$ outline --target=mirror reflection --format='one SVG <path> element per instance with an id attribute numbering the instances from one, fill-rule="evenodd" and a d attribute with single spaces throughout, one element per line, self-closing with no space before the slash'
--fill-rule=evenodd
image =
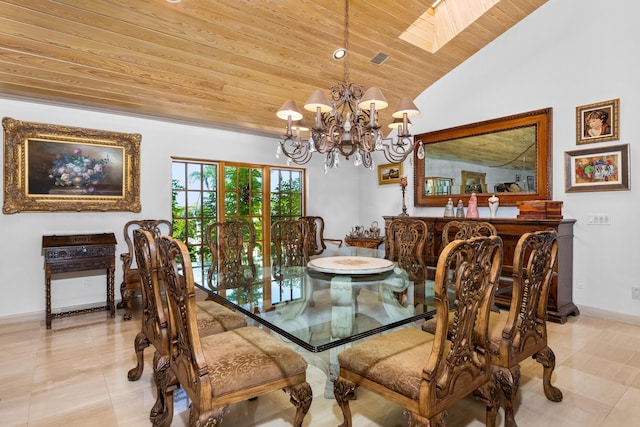
<path id="1" fill-rule="evenodd" d="M 535 191 L 536 163 L 536 126 L 532 125 L 525 127 L 450 140 L 445 143 L 425 145 L 425 170 L 434 176 L 426 176 L 422 195 L 449 195 L 479 193 L 524 192 Z M 460 171 L 455 177 L 452 171 Z"/>
<path id="2" fill-rule="evenodd" d="M 551 194 L 549 174 L 551 163 L 549 158 L 551 142 L 550 130 L 551 108 L 418 135 L 415 138 L 423 143 L 425 154 L 424 160 L 415 159 L 415 206 L 444 206 L 449 197 L 467 203 L 470 195 L 476 192 L 479 203 L 484 203 L 493 193 L 498 196 L 502 205 L 515 205 L 519 200 L 550 199 Z"/>

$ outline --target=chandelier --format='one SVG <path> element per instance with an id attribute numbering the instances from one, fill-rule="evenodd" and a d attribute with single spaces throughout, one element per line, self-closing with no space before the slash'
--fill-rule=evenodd
<path id="1" fill-rule="evenodd" d="M 349 81 L 348 53 L 349 15 L 349 1 L 345 0 L 345 27 L 344 38 L 346 55 L 344 59 L 344 82 L 331 87 L 331 101 L 321 89 L 314 91 L 304 106 L 305 110 L 315 113 L 315 122 L 311 130 L 303 125 L 303 115 L 294 100 L 287 100 L 277 112 L 277 117 L 287 120 L 286 132 L 277 148 L 276 157 L 283 153 L 287 158 L 287 163 L 306 164 L 315 152 L 326 155 L 325 174 L 330 167 L 339 167 L 339 157 L 343 155 L 347 161 L 353 156 L 355 166 L 363 166 L 370 169 L 374 168 L 372 152 L 381 150 L 388 162 L 395 163 L 403 162 L 414 149 L 413 136 L 409 133 L 410 117 L 417 116 L 420 112 L 412 101 L 406 97 L 401 98 L 398 107 L 392 116 L 394 120 L 388 127 L 397 130 L 397 139 L 385 138 L 378 123 L 378 111 L 387 107 L 388 103 L 379 88 L 371 87 L 364 92 L 362 86 Z M 420 142 L 417 154 L 419 158 L 424 158 L 424 150 Z M 302 138 L 302 131 L 310 131 L 309 139 Z"/>

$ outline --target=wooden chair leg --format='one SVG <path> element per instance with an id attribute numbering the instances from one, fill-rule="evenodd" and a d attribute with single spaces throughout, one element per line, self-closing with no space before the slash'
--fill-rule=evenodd
<path id="1" fill-rule="evenodd" d="M 290 401 L 296 408 L 296 413 L 294 421 L 294 427 L 301 427 L 304 418 L 309 410 L 312 400 L 312 390 L 309 383 L 305 382 L 306 383 L 298 384 L 286 388 L 283 390 L 290 395 Z"/>
<path id="2" fill-rule="evenodd" d="M 498 369 L 494 367 L 492 370 L 492 374 L 491 381 L 488 382 L 479 387 L 474 393 L 475 397 L 485 403 L 486 409 L 485 426 L 495 427 L 496 423 L 497 415 L 499 411 L 501 398 L 502 396 L 500 389 L 500 385 L 498 381 L 499 374 Z"/>
<path id="3" fill-rule="evenodd" d="M 157 397 L 150 413 L 150 419 L 154 427 L 169 427 L 172 423 L 174 411 L 174 392 L 179 387 L 178 383 L 169 370 L 169 357 L 160 355 L 157 351 L 154 354 L 154 381 L 156 385 L 156 389 Z"/>
<path id="4" fill-rule="evenodd" d="M 141 330 L 136 336 L 134 342 L 134 347 L 136 354 L 137 364 L 135 367 L 128 371 L 128 381 L 137 381 L 141 376 L 143 372 L 144 364 L 144 351 L 150 344 L 150 342 L 144 333 Z"/>
<path id="5" fill-rule="evenodd" d="M 562 401 L 563 395 L 561 390 L 551 384 L 552 375 L 555 368 L 555 355 L 551 348 L 547 346 L 532 357 L 543 366 L 543 381 L 544 393 L 548 400 L 556 402 Z"/>
<path id="6" fill-rule="evenodd" d="M 122 299 L 121 306 L 125 311 L 124 315 L 123 316 L 123 320 L 131 320 L 132 316 L 131 311 L 131 301 L 135 293 L 136 292 L 130 289 L 126 288 L 125 289 L 123 294 L 122 292 Z"/>
<path id="7" fill-rule="evenodd" d="M 126 283 L 124 282 L 122 282 L 120 286 L 121 300 L 121 301 L 116 304 L 116 308 L 121 309 L 124 307 L 124 295 L 126 287 Z"/>
<path id="8" fill-rule="evenodd" d="M 505 427 L 517 427 L 514 414 L 515 402 L 520 381 L 520 366 L 516 365 L 510 369 L 502 368 L 495 368 L 493 371 L 493 377 L 495 382 L 498 386 L 504 400 L 505 416 L 504 423 Z M 499 407 L 499 400 L 498 402 L 498 409 Z"/>
<path id="9" fill-rule="evenodd" d="M 352 417 L 349 405 L 349 400 L 352 400 L 355 395 L 358 385 L 350 381 L 348 381 L 338 376 L 334 383 L 334 395 L 336 400 L 342 411 L 344 422 L 338 427 L 352 427 Z"/>

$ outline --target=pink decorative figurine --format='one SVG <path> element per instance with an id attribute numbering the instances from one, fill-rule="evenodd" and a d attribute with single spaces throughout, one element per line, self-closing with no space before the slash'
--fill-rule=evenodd
<path id="1" fill-rule="evenodd" d="M 479 216 L 477 204 L 477 198 L 476 193 L 472 193 L 469 200 L 466 216 L 468 218 L 478 218 Z"/>

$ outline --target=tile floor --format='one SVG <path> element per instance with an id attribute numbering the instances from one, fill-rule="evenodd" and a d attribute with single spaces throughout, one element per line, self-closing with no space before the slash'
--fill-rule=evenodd
<path id="1" fill-rule="evenodd" d="M 2 363 L 0 370 L 0 426 L 119 426 L 126 427 L 149 426 L 148 412 L 155 399 L 151 367 L 152 351 L 147 350 L 145 368 L 142 378 L 136 382 L 128 382 L 126 373 L 135 363 L 133 342 L 140 320 L 123 322 L 119 310 L 116 319 L 108 319 L 107 313 L 94 313 L 54 320 L 52 330 L 45 330 L 43 314 L 0 318 L 0 352 Z M 554 403 L 546 400 L 542 390 L 540 365 L 531 360 L 523 364 L 521 390 L 516 415 L 520 427 L 549 426 L 605 426 L 610 427 L 638 426 L 640 421 L 640 326 L 582 315 L 571 317 L 566 325 L 549 323 L 550 343 L 556 354 L 557 361 L 554 382 L 564 393 L 564 402 Z M 255 426 L 290 426 L 294 409 L 283 392 L 275 392 L 255 400 L 234 405 L 223 421 L 223 425 L 232 427 Z M 351 404 L 354 426 L 406 426 L 407 419 L 401 408 L 360 388 L 357 400 Z M 334 401 L 323 397 L 326 376 L 319 368 L 309 365 L 308 378 L 315 396 L 309 413 L 305 419 L 305 426 L 337 426 L 341 421 L 341 413 Z M 470 398 L 448 411 L 447 426 L 484 426 L 484 406 Z M 173 426 L 186 426 L 188 419 L 186 398 L 177 399 Z"/>

